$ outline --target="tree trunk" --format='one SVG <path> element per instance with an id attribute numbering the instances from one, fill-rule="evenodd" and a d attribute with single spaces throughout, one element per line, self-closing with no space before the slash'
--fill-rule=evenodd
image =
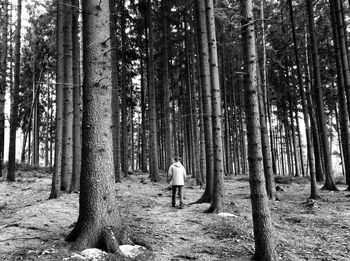
<path id="1" fill-rule="evenodd" d="M 79 191 L 80 183 L 81 159 L 81 95 L 80 72 L 80 52 L 79 29 L 79 0 L 72 0 L 72 55 L 73 61 L 72 65 L 73 79 L 73 162 L 72 179 L 71 183 L 70 192 L 74 192 Z"/>
<path id="2" fill-rule="evenodd" d="M 242 18 L 242 25 L 243 53 L 247 74 L 246 78 L 247 82 L 245 93 L 246 99 L 246 107 L 248 146 L 249 175 L 252 209 L 255 243 L 255 247 L 254 260 L 271 260 L 269 261 L 279 260 L 275 248 L 275 242 L 273 232 L 273 226 L 271 220 L 263 172 L 263 168 L 261 144 L 261 139 L 257 91 L 257 71 L 256 50 L 255 41 L 253 9 L 251 0 L 241 0 Z"/>
<path id="3" fill-rule="evenodd" d="M 224 172 L 223 167 L 223 151 L 222 128 L 221 95 L 219 79 L 218 64 L 217 50 L 216 33 L 214 13 L 214 7 L 213 0 L 205 0 L 208 35 L 209 56 L 211 85 L 212 117 L 213 141 L 214 165 L 214 180 L 213 195 L 211 205 L 208 211 L 218 213 L 223 211 L 224 189 L 224 181 L 223 176 Z"/>
<path id="4" fill-rule="evenodd" d="M 322 146 L 324 159 L 325 173 L 325 183 L 323 189 L 335 191 L 338 190 L 334 182 L 332 166 L 331 165 L 331 158 L 329 145 L 328 140 L 328 132 L 323 101 L 323 94 L 319 63 L 319 57 L 318 52 L 316 32 L 314 22 L 314 17 L 313 13 L 312 0 L 307 0 L 307 8 L 309 24 L 310 40 L 312 51 L 312 56 L 314 69 L 315 83 L 315 92 L 317 109 L 319 117 L 318 117 L 320 125 L 320 134 L 322 142 Z"/>
<path id="5" fill-rule="evenodd" d="M 9 19 L 8 12 L 8 7 L 9 5 L 8 0 L 3 1 L 3 8 L 4 6 L 1 24 L 2 26 L 2 30 L 1 35 L 2 33 L 1 51 L 0 64 L 1 68 L 0 75 L 1 73 L 0 88 L 0 177 L 4 176 L 2 172 L 4 161 L 4 145 L 5 123 L 5 113 L 4 115 L 5 107 L 5 98 L 7 82 L 6 81 L 7 75 L 7 71 L 8 39 L 8 23 Z"/>
<path id="6" fill-rule="evenodd" d="M 206 164 L 206 185 L 205 190 L 203 194 L 199 200 L 194 203 L 207 203 L 211 202 L 213 193 L 213 179 L 214 165 L 213 144 L 212 140 L 213 136 L 212 121 L 211 114 L 212 116 L 212 104 L 211 100 L 210 79 L 209 56 L 208 49 L 208 39 L 206 18 L 205 9 L 205 5 L 204 1 L 200 0 L 195 0 L 196 8 L 196 17 L 198 26 L 198 37 L 199 57 L 201 80 L 202 87 L 201 85 L 203 108 L 203 114 L 205 146 Z"/>
<path id="7" fill-rule="evenodd" d="M 16 145 L 16 132 L 18 124 L 18 107 L 19 95 L 20 75 L 21 39 L 21 24 L 22 4 L 22 0 L 18 0 L 17 5 L 17 25 L 15 37 L 15 54 L 14 77 L 14 82 L 12 96 L 13 97 L 12 102 L 11 110 L 10 127 L 10 133 L 9 154 L 7 179 L 7 181 L 13 182 L 15 181 Z"/>
<path id="8" fill-rule="evenodd" d="M 113 142 L 114 168 L 115 182 L 121 182 L 121 148 L 120 143 L 121 145 L 120 130 L 120 101 L 119 96 L 118 75 L 118 71 L 117 38 L 117 21 L 118 23 L 117 15 L 116 0 L 110 0 L 109 3 L 111 16 L 110 21 L 111 19 L 110 27 L 111 43 L 112 73 L 112 99 L 113 121 Z"/>
<path id="9" fill-rule="evenodd" d="M 52 180 L 50 199 L 58 198 L 61 194 L 61 176 L 62 164 L 61 160 L 62 156 L 62 140 L 63 130 L 62 126 L 63 124 L 62 120 L 63 112 L 63 52 L 63 39 L 64 35 L 63 16 L 63 0 L 59 0 L 57 3 L 57 39 L 56 43 L 57 49 L 56 75 L 56 123 L 55 121 L 56 127 L 55 143 L 54 170 Z"/>
<path id="10" fill-rule="evenodd" d="M 149 112 L 150 134 L 150 168 L 151 166 L 150 173 L 152 181 L 156 182 L 159 180 L 158 157 L 158 151 L 157 128 L 157 124 L 156 101 L 156 88 L 155 84 L 154 53 L 154 45 L 153 22 L 153 14 L 151 0 L 148 0 L 148 11 L 147 9 L 148 17 L 149 39 L 149 55 L 148 59 L 149 77 Z"/>
<path id="11" fill-rule="evenodd" d="M 61 190 L 66 191 L 70 189 L 71 185 L 73 169 L 73 100 L 73 69 L 72 34 L 72 17 L 71 0 L 64 0 L 64 4 L 63 8 L 64 12 L 64 25 L 63 62 L 63 69 L 64 75 L 63 79 L 64 83 L 63 94 L 63 126 L 62 149 L 62 177 Z"/>
<path id="12" fill-rule="evenodd" d="M 162 43 L 163 53 L 162 57 L 163 59 L 162 66 L 163 64 L 162 71 L 162 80 L 164 96 L 164 103 L 163 101 L 165 118 L 164 117 L 165 129 L 165 156 L 166 158 L 165 169 L 169 169 L 169 168 L 172 163 L 171 129 L 170 104 L 169 80 L 169 62 L 168 41 L 169 41 L 168 15 L 169 9 L 168 4 L 168 0 L 161 0 L 162 20 L 162 27 L 163 39 Z"/>
<path id="13" fill-rule="evenodd" d="M 82 171 L 79 204 L 79 217 L 74 229 L 67 238 L 68 241 L 74 241 L 72 248 L 78 250 L 97 247 L 109 252 L 119 252 L 118 246 L 123 233 L 123 227 L 115 201 L 116 195 L 114 184 L 113 150 L 112 137 L 112 109 L 111 104 L 112 100 L 111 61 L 110 43 L 109 39 L 110 33 L 110 10 L 108 1 L 90 0 L 84 0 L 82 4 L 83 16 L 83 70 L 84 74 L 83 97 L 82 144 Z"/>

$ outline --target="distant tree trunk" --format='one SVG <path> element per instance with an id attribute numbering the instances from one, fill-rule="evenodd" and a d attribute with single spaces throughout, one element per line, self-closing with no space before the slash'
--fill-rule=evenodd
<path id="1" fill-rule="evenodd" d="M 46 93 L 47 103 L 45 117 L 46 117 L 45 124 L 45 130 L 46 128 L 45 135 L 45 167 L 48 167 L 49 165 L 49 139 L 50 121 L 50 115 L 49 111 L 51 106 L 50 97 L 50 81 L 49 74 L 47 74 L 47 95 Z"/>
<path id="2" fill-rule="evenodd" d="M 7 82 L 6 83 L 7 73 L 7 66 L 8 44 L 8 23 L 9 19 L 8 12 L 8 4 L 9 6 L 8 0 L 4 0 L 3 5 L 3 12 L 2 16 L 1 27 L 2 31 L 1 32 L 2 36 L 1 49 L 0 66 L 1 70 L 0 72 L 1 76 L 0 85 L 0 177 L 4 176 L 2 172 L 4 161 L 4 145 L 5 123 L 5 113 L 4 115 L 5 107 L 5 98 Z"/>
<path id="3" fill-rule="evenodd" d="M 202 106 L 203 111 L 204 133 L 205 144 L 206 166 L 206 185 L 205 190 L 203 194 L 199 200 L 194 203 L 207 203 L 211 202 L 213 194 L 213 183 L 214 163 L 214 159 L 212 137 L 213 137 L 212 120 L 211 116 L 212 114 L 212 109 L 210 83 L 209 53 L 208 50 L 208 41 L 207 26 L 205 10 L 205 5 L 204 1 L 200 0 L 195 0 L 196 8 L 196 14 L 197 24 L 199 25 L 198 30 L 199 64 L 200 62 L 201 87 L 203 107 Z"/>
<path id="4" fill-rule="evenodd" d="M 18 124 L 18 106 L 19 96 L 20 74 L 21 40 L 21 24 L 22 4 L 22 0 L 18 0 L 17 5 L 17 25 L 15 37 L 15 54 L 14 77 L 14 82 L 12 94 L 12 104 L 11 108 L 10 129 L 9 157 L 8 166 L 7 181 L 14 182 L 15 180 L 16 146 L 16 132 Z"/>
<path id="5" fill-rule="evenodd" d="M 254 228 L 255 246 L 254 260 L 268 260 L 272 261 L 279 260 L 275 248 L 275 243 L 270 213 L 268 206 L 268 200 L 263 173 L 260 126 L 257 91 L 257 71 L 256 50 L 255 41 L 253 9 L 251 0 L 241 0 L 242 18 L 242 26 L 243 52 L 246 70 L 247 70 L 247 86 L 245 91 L 246 99 L 246 107 L 247 127 L 248 145 L 249 177 L 251 197 L 253 224 Z"/>
<path id="6" fill-rule="evenodd" d="M 73 87 L 73 162 L 72 179 L 71 183 L 70 192 L 74 192 L 79 191 L 80 183 L 81 159 L 81 103 L 80 64 L 80 52 L 79 29 L 79 0 L 72 0 L 72 59 Z"/>
<path id="7" fill-rule="evenodd" d="M 116 194 L 114 184 L 113 150 L 112 137 L 112 109 L 111 104 L 112 84 L 111 77 L 110 26 L 110 11 L 108 1 L 90 0 L 84 0 L 82 4 L 83 16 L 83 70 L 84 74 L 83 95 L 82 146 L 82 171 L 79 204 L 79 217 L 74 229 L 67 238 L 68 241 L 74 241 L 72 248 L 78 250 L 95 247 L 111 252 L 119 252 L 119 243 L 123 243 L 123 237 L 127 239 L 128 234 L 124 234 L 125 226 L 121 221 L 116 203 Z"/>
<path id="8" fill-rule="evenodd" d="M 162 27 L 163 39 L 162 43 L 163 53 L 162 57 L 163 59 L 162 66 L 163 64 L 162 71 L 162 80 L 164 96 L 164 110 L 165 116 L 164 120 L 165 126 L 165 152 L 166 160 L 165 169 L 168 169 L 172 163 L 171 129 L 170 104 L 169 80 L 169 63 L 168 40 L 169 42 L 168 14 L 169 10 L 168 4 L 168 0 L 161 0 L 162 20 Z"/>
<path id="9" fill-rule="evenodd" d="M 148 0 L 148 8 L 147 12 L 148 16 L 149 42 L 149 55 L 148 59 L 149 81 L 149 112 L 150 134 L 150 170 L 151 180 L 155 182 L 159 181 L 158 157 L 158 151 L 157 128 L 157 124 L 156 101 L 156 88 L 155 84 L 154 53 L 154 41 L 153 24 L 153 20 L 152 1 Z"/>
<path id="10" fill-rule="evenodd" d="M 326 121 L 323 100 L 323 95 L 321 78 L 319 64 L 319 60 L 317 42 L 316 32 L 314 22 L 314 17 L 313 13 L 312 0 L 307 0 L 307 8 L 309 24 L 310 41 L 312 50 L 312 55 L 314 70 L 315 81 L 315 85 L 316 103 L 319 117 L 318 117 L 320 125 L 320 134 L 322 142 L 322 146 L 324 159 L 325 173 L 325 183 L 323 189 L 336 191 L 338 190 L 334 182 L 332 166 L 331 165 L 331 158 L 329 144 L 327 139 L 328 135 L 327 123 Z"/>
<path id="11" fill-rule="evenodd" d="M 205 3 L 206 7 L 206 11 L 208 34 L 209 57 L 211 82 L 212 104 L 212 114 L 213 142 L 214 164 L 214 182 L 212 202 L 208 212 L 213 212 L 218 213 L 223 211 L 224 197 L 224 181 L 223 174 L 224 176 L 223 163 L 223 151 L 222 128 L 221 95 L 219 79 L 217 50 L 216 33 L 214 13 L 214 7 L 213 0 L 206 0 Z"/>
<path id="12" fill-rule="evenodd" d="M 129 124 L 128 117 L 128 108 L 127 99 L 128 87 L 126 77 L 127 77 L 126 52 L 127 43 L 126 42 L 126 19 L 125 0 L 120 1 L 121 14 L 120 23 L 121 45 L 121 50 L 122 48 L 121 55 L 121 137 L 122 135 L 121 142 L 121 169 L 125 177 L 128 175 L 129 151 L 129 143 L 128 122 Z"/>
<path id="13" fill-rule="evenodd" d="M 39 136 L 39 95 L 35 96 L 37 88 L 39 94 L 40 90 L 40 86 L 41 84 L 39 81 L 36 88 L 36 62 L 36 55 L 38 54 L 34 54 L 33 65 L 33 77 L 32 82 L 33 80 L 32 86 L 33 84 L 33 103 L 34 107 L 33 112 L 33 124 L 32 122 L 33 130 L 33 154 L 32 163 L 35 167 L 39 165 L 39 149 L 40 145 Z"/>
<path id="14" fill-rule="evenodd" d="M 120 104 L 119 95 L 118 76 L 118 72 L 117 39 L 117 15 L 116 0 L 110 0 L 109 3 L 111 15 L 110 31 L 111 37 L 111 43 L 112 73 L 112 99 L 113 121 L 113 144 L 114 166 L 115 182 L 121 182 L 121 149 L 120 142 L 121 144 L 120 133 Z"/>
<path id="15" fill-rule="evenodd" d="M 63 58 L 64 53 L 63 48 L 64 27 L 63 14 L 63 0 L 59 0 L 57 3 L 57 39 L 56 43 L 57 49 L 56 75 L 56 106 L 55 129 L 56 127 L 55 134 L 56 132 L 55 139 L 54 169 L 53 173 L 51 191 L 49 198 L 51 199 L 58 198 L 61 194 L 61 173 L 62 167 L 61 163 L 62 153 L 62 146 L 63 124 L 62 120 L 63 112 Z"/>
<path id="16" fill-rule="evenodd" d="M 73 99 L 73 74 L 72 67 L 73 69 L 72 42 L 72 17 L 71 0 L 64 0 L 64 4 L 63 8 L 64 12 L 64 44 L 63 42 L 64 50 L 63 58 L 64 70 L 63 68 L 64 74 L 63 81 L 64 79 L 63 100 L 63 126 L 62 149 L 62 177 L 61 190 L 66 191 L 70 189 L 72 179 L 73 167 Z"/>

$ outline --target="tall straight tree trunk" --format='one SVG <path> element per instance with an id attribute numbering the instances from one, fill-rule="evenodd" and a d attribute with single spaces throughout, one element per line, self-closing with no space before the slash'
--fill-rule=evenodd
<path id="1" fill-rule="evenodd" d="M 172 162 L 171 130 L 170 103 L 169 80 L 169 62 L 168 41 L 169 41 L 168 15 L 169 9 L 168 4 L 168 0 L 161 0 L 162 20 L 162 27 L 163 39 L 162 44 L 163 52 L 162 50 L 163 56 L 162 54 L 163 59 L 162 66 L 163 64 L 162 73 L 162 80 L 164 96 L 164 109 L 165 117 L 164 121 L 165 125 L 165 156 L 166 158 L 165 169 L 169 168 Z"/>
<path id="2" fill-rule="evenodd" d="M 321 78 L 320 71 L 318 50 L 316 33 L 315 32 L 314 17 L 313 13 L 312 0 L 307 0 L 307 8 L 309 24 L 310 41 L 312 50 L 312 55 L 314 70 L 316 104 L 319 117 L 318 117 L 320 125 L 320 134 L 322 142 L 322 146 L 324 159 L 325 175 L 325 183 L 323 189 L 335 191 L 338 190 L 334 182 L 332 166 L 331 165 L 331 158 L 329 145 L 328 140 L 328 131 L 323 100 L 323 95 Z"/>
<path id="3" fill-rule="evenodd" d="M 224 176 L 223 163 L 223 149 L 222 130 L 221 93 L 219 79 L 217 50 L 216 33 L 214 13 L 214 7 L 213 0 L 205 0 L 208 35 L 209 57 L 211 86 L 212 100 L 212 119 L 213 137 L 214 169 L 214 180 L 213 195 L 211 205 L 208 211 L 211 212 L 218 213 L 223 211 L 224 197 L 224 181 L 223 174 Z"/>
<path id="4" fill-rule="evenodd" d="M 255 242 L 255 247 L 254 260 L 268 260 L 272 261 L 279 260 L 275 248 L 275 242 L 273 232 L 273 227 L 270 214 L 263 172 L 260 125 L 259 117 L 257 79 L 257 70 L 256 52 L 253 10 L 252 0 L 241 0 L 242 18 L 242 26 L 243 52 L 247 76 L 247 86 L 245 91 L 246 101 L 247 132 L 248 140 L 249 179 L 251 196 L 253 222 Z"/>
<path id="5" fill-rule="evenodd" d="M 80 52 L 79 29 L 79 0 L 72 0 L 72 54 L 73 62 L 72 60 L 73 83 L 73 162 L 72 179 L 71 183 L 70 192 L 74 192 L 79 191 L 80 183 L 81 159 L 81 103 L 80 64 Z"/>
<path id="6" fill-rule="evenodd" d="M 121 145 L 120 130 L 120 102 L 119 97 L 118 74 L 118 69 L 117 40 L 117 15 L 116 0 L 109 0 L 109 3 L 111 15 L 110 21 L 111 20 L 110 26 L 111 42 L 112 74 L 112 99 L 113 121 L 113 146 L 114 164 L 114 168 L 115 182 L 121 182 L 121 148 L 120 143 Z"/>
<path id="7" fill-rule="evenodd" d="M 50 120 L 50 109 L 51 105 L 50 98 L 50 81 L 49 74 L 47 74 L 47 95 L 46 93 L 47 103 L 45 117 L 46 117 L 45 126 L 46 131 L 45 132 L 45 167 L 48 167 L 49 165 L 49 138 Z"/>
<path id="8" fill-rule="evenodd" d="M 335 54 L 335 58 L 337 71 L 339 110 L 340 119 L 341 139 L 341 143 L 343 154 L 343 158 L 342 165 L 345 170 L 346 181 L 348 186 L 348 191 L 350 188 L 350 143 L 349 120 L 350 92 L 350 72 L 346 44 L 346 39 L 344 33 L 344 26 L 343 22 L 341 9 L 342 5 L 341 1 L 335 0 L 337 1 L 330 1 L 330 9 L 332 21 L 332 28 L 334 44 Z"/>
<path id="9" fill-rule="evenodd" d="M 58 198 L 61 194 L 61 178 L 62 164 L 61 160 L 62 156 L 62 149 L 63 123 L 62 119 L 63 113 L 63 80 L 64 82 L 63 74 L 63 43 L 64 33 L 63 8 L 63 0 L 59 0 L 57 3 L 57 39 L 56 43 L 57 49 L 56 75 L 56 109 L 55 126 L 56 130 L 55 141 L 54 166 L 54 170 L 52 178 L 52 184 L 51 188 L 50 199 Z"/>
<path id="10" fill-rule="evenodd" d="M 159 181 L 158 157 L 158 152 L 157 129 L 157 124 L 156 101 L 156 95 L 155 76 L 155 72 L 154 65 L 155 67 L 154 54 L 154 41 L 153 24 L 153 20 L 152 1 L 148 0 L 148 11 L 147 9 L 148 17 L 149 41 L 149 55 L 148 59 L 149 77 L 149 112 L 150 134 L 150 170 L 151 180 L 155 182 Z"/>
<path id="11" fill-rule="evenodd" d="M 64 79 L 63 100 L 63 127 L 62 150 L 62 177 L 61 190 L 66 191 L 70 189 L 72 179 L 73 167 L 73 98 L 73 68 L 72 35 L 72 19 L 71 0 L 64 0 L 64 4 L 63 8 L 64 12 L 64 41 L 63 45 L 64 53 L 63 55 L 64 73 L 63 81 Z"/>
<path id="12" fill-rule="evenodd" d="M 33 157 L 32 162 L 34 166 L 38 166 L 39 164 L 39 148 L 40 144 L 39 139 L 39 94 L 38 96 L 34 95 L 36 94 L 36 65 L 36 55 L 38 54 L 34 54 L 33 67 L 33 96 L 33 102 L 34 106 L 33 115 Z M 40 83 L 39 81 L 37 85 L 38 90 L 38 94 L 40 91 Z"/>
<path id="13" fill-rule="evenodd" d="M 7 180 L 7 181 L 14 182 L 15 180 L 15 174 L 16 152 L 16 133 L 18 122 L 18 106 L 19 96 L 20 74 L 20 60 L 21 54 L 20 56 L 21 48 L 21 27 L 22 5 L 22 0 L 18 0 L 17 5 L 17 25 L 15 37 L 15 52 L 14 79 L 14 83 L 13 87 L 12 94 L 13 99 L 12 100 L 10 124 L 10 133 L 9 154 Z"/>
<path id="14" fill-rule="evenodd" d="M 205 5 L 204 1 L 200 0 L 195 0 L 196 10 L 196 17 L 198 26 L 198 37 L 199 59 L 200 67 L 202 100 L 203 106 L 202 105 L 203 115 L 204 131 L 206 163 L 206 185 L 205 190 L 203 194 L 199 200 L 194 203 L 207 203 L 211 202 L 213 194 L 213 183 L 214 163 L 213 146 L 212 139 L 213 135 L 212 122 L 212 104 L 211 99 L 209 58 L 208 41 L 207 26 L 205 10 Z"/>
<path id="15" fill-rule="evenodd" d="M 118 245 L 122 242 L 121 238 L 124 225 L 121 221 L 116 203 L 116 194 L 114 184 L 113 148 L 112 137 L 112 109 L 111 105 L 112 99 L 111 63 L 110 26 L 110 11 L 108 1 L 92 0 L 84 0 L 82 4 L 83 22 L 83 70 L 84 74 L 83 83 L 83 104 L 82 133 L 82 171 L 79 204 L 79 215 L 78 220 L 73 230 L 67 238 L 68 241 L 74 241 L 72 248 L 78 250 L 94 247 L 100 248 L 109 252 L 118 252 Z"/>
<path id="16" fill-rule="evenodd" d="M 1 76 L 0 85 L 0 178 L 3 174 L 2 172 L 4 161 L 4 146 L 5 124 L 5 113 L 4 115 L 5 107 L 5 98 L 7 82 L 6 83 L 7 73 L 7 66 L 8 44 L 8 23 L 9 19 L 8 12 L 8 7 L 9 5 L 8 0 L 4 0 L 3 3 L 3 12 L 1 24 L 2 24 L 2 29 L 1 33 L 2 37 L 2 43 L 0 61 L 0 66 L 1 70 L 0 72 Z"/>
<path id="17" fill-rule="evenodd" d="M 126 63 L 126 19 L 125 0 L 122 0 L 120 4 L 121 12 L 120 30 L 121 38 L 121 46 L 122 50 L 121 55 L 121 110 L 121 137 L 122 135 L 121 142 L 121 169 L 124 175 L 127 176 L 128 172 L 127 173 L 128 168 L 129 158 L 129 143 L 128 122 L 129 124 L 128 117 L 128 110 L 127 97 L 128 87 L 126 77 L 127 72 Z"/>

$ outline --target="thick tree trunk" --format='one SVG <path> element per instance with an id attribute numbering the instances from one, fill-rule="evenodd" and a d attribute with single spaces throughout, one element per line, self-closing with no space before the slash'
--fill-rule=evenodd
<path id="1" fill-rule="evenodd" d="M 61 194 L 61 173 L 62 167 L 61 163 L 62 151 L 62 140 L 63 130 L 62 126 L 63 106 L 63 34 L 64 36 L 63 27 L 63 0 L 59 0 L 57 3 L 57 39 L 56 43 L 57 47 L 56 77 L 56 123 L 55 121 L 56 126 L 54 163 L 54 170 L 52 180 L 50 199 L 58 198 Z"/>
<path id="2" fill-rule="evenodd" d="M 333 172 L 331 164 L 331 158 L 329 145 L 328 140 L 328 131 L 323 100 L 323 95 L 321 78 L 320 71 L 318 50 L 316 32 L 314 22 L 314 17 L 313 13 L 312 0 L 307 0 L 307 8 L 309 24 L 310 40 L 312 51 L 312 57 L 314 69 L 315 83 L 315 92 L 317 109 L 319 117 L 320 133 L 321 138 L 322 142 L 322 146 L 324 159 L 325 175 L 325 183 L 323 189 L 336 191 L 338 190 L 334 182 Z"/>
<path id="3" fill-rule="evenodd" d="M 122 225 L 117 206 L 115 205 L 116 194 L 114 186 L 113 148 L 112 139 L 112 110 L 111 105 L 112 99 L 111 62 L 110 43 L 109 39 L 110 33 L 110 10 L 108 1 L 90 0 L 84 0 L 82 4 L 83 14 L 83 70 L 84 74 L 83 95 L 82 148 L 82 171 L 79 204 L 79 217 L 74 229 L 67 238 L 68 241 L 74 241 L 72 248 L 78 250 L 96 247 L 111 252 L 118 252 L 123 232 Z"/>
<path id="4" fill-rule="evenodd" d="M 15 53 L 14 78 L 14 82 L 12 94 L 11 118 L 10 119 L 10 132 L 9 155 L 7 181 L 11 182 L 15 181 L 15 174 L 16 152 L 16 133 L 18 122 L 18 104 L 19 96 L 20 74 L 20 60 L 21 54 L 20 56 L 21 46 L 21 24 L 22 4 L 22 0 L 18 0 L 17 5 L 17 25 L 15 37 Z"/>
<path id="5" fill-rule="evenodd" d="M 247 72 L 247 86 L 245 91 L 246 99 L 246 105 L 245 103 L 247 122 L 248 150 L 249 171 L 250 173 L 249 177 L 251 197 L 255 244 L 254 260 L 269 260 L 271 261 L 279 260 L 275 248 L 275 243 L 270 213 L 268 205 L 268 200 L 263 172 L 263 168 L 261 144 L 261 139 L 259 115 L 257 85 L 257 71 L 256 50 L 255 41 L 253 9 L 251 0 L 241 0 L 242 18 L 242 25 L 243 51 L 245 64 Z"/>

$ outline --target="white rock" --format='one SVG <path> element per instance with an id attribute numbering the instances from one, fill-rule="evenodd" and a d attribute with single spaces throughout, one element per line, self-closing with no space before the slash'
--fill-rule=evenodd
<path id="1" fill-rule="evenodd" d="M 119 247 L 121 251 L 123 254 L 124 255 L 130 258 L 134 258 L 139 255 L 146 251 L 146 248 L 142 246 L 136 245 L 120 245 Z"/>
<path id="2" fill-rule="evenodd" d="M 236 215 L 229 213 L 219 213 L 218 216 L 227 217 L 238 217 Z"/>

